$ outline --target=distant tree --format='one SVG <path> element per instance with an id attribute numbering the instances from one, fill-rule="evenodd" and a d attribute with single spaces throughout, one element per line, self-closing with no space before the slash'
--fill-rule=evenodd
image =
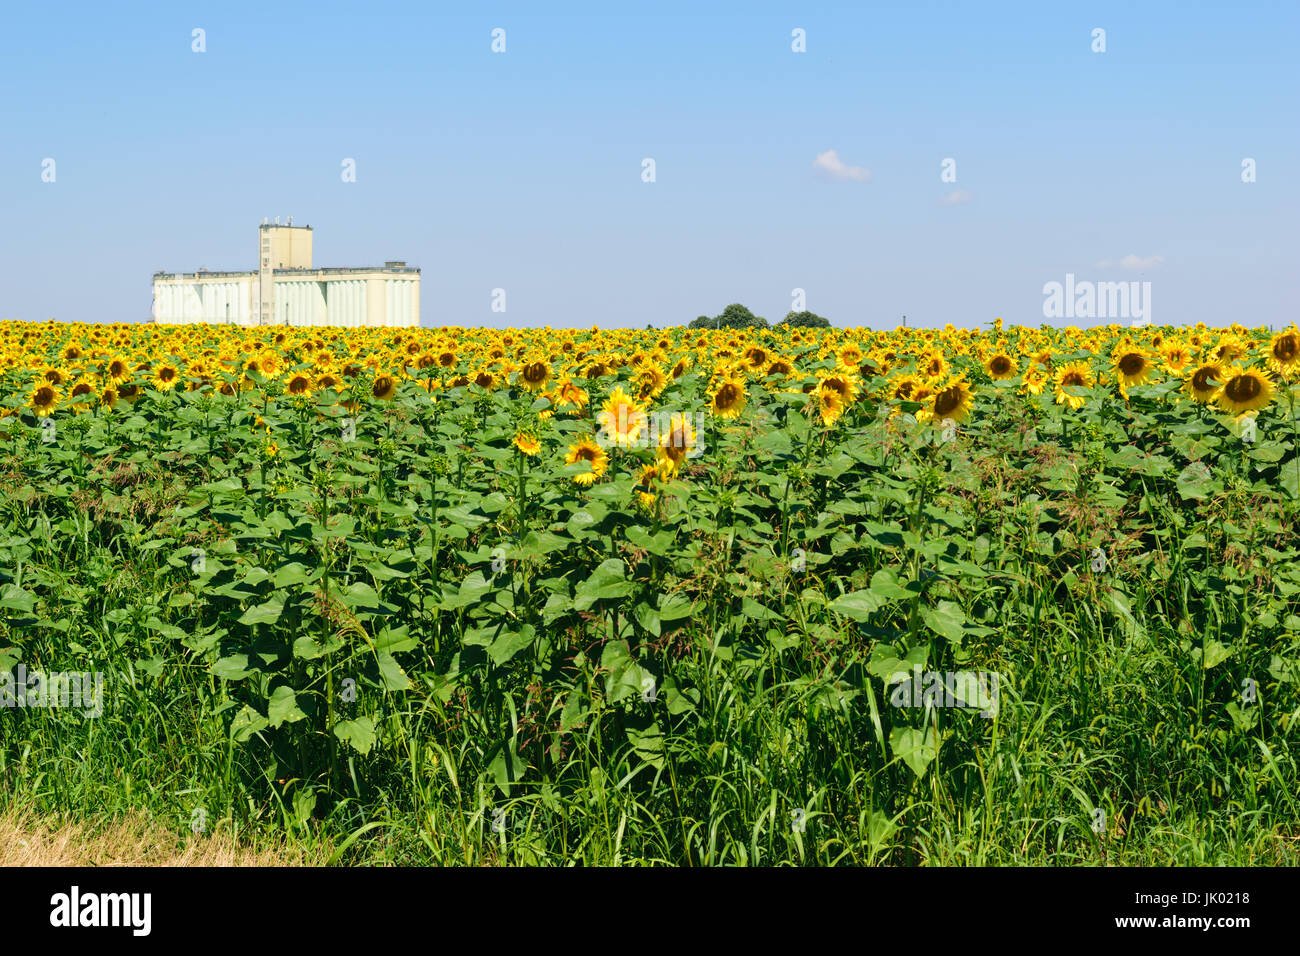
<path id="1" fill-rule="evenodd" d="M 789 327 L 804 327 L 827 328 L 831 327 L 830 320 L 806 310 L 799 312 L 788 312 L 779 325 Z"/>
<path id="2" fill-rule="evenodd" d="M 765 318 L 753 314 L 748 308 L 738 303 L 733 303 L 725 307 L 721 314 L 714 317 L 700 316 L 690 324 L 690 328 L 718 328 L 733 329 L 756 328 L 768 328 L 769 324 Z"/>

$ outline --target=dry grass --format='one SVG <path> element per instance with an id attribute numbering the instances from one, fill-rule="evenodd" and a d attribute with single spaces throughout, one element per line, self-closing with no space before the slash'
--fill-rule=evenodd
<path id="1" fill-rule="evenodd" d="M 12 810 L 0 813 L 0 867 L 29 866 L 194 866 L 219 867 L 266 866 L 308 866 L 324 864 L 329 852 L 322 848 L 268 844 L 251 846 L 222 831 L 204 835 L 186 834 L 166 827 L 141 814 L 90 822 L 66 822 Z"/>

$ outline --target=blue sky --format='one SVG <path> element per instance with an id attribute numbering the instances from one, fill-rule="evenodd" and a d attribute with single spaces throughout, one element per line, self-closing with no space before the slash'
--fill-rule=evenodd
<path id="1" fill-rule="evenodd" d="M 631 326 L 679 324 L 738 300 L 775 322 L 803 288 L 807 307 L 841 325 L 979 326 L 992 320 L 1042 324 L 1045 282 L 1148 280 L 1155 323 L 1288 323 L 1300 307 L 1300 55 L 1300 4 L 1290 2 L 706 4 L 654 2 L 611 15 L 611 4 L 443 4 L 386 2 L 10 5 L 0 42 L 0 318 L 133 322 L 149 315 L 152 272 L 254 268 L 257 223 L 275 215 L 313 226 L 316 265 L 350 267 L 401 258 L 421 268 L 424 325 Z M 832 176 L 814 165 L 831 149 L 842 165 L 870 171 Z M 505 288 L 507 312 L 491 312 L 492 289 Z M 1256 183 L 1240 181 L 1244 157 L 1256 160 Z M 343 159 L 356 159 L 357 182 L 341 181 Z M 941 182 L 943 159 L 956 160 L 956 183 Z M 206 53 L 192 53 L 192 29 L 206 31 Z M 492 29 L 506 30 L 506 52 L 492 53 Z M 791 51 L 793 29 L 806 30 L 806 53 Z M 1106 53 L 1092 52 L 1094 28 L 1106 30 Z M 654 158 L 656 182 L 642 182 L 642 159 Z M 55 182 L 41 182 L 43 159 L 55 159 Z"/>

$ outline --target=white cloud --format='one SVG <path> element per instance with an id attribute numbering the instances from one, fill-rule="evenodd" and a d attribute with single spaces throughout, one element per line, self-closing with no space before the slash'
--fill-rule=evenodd
<path id="1" fill-rule="evenodd" d="M 1144 258 L 1140 257 L 1135 254 L 1128 254 L 1117 261 L 1110 259 L 1100 260 L 1097 264 L 1098 269 L 1109 269 L 1117 267 L 1127 271 L 1139 271 L 1155 268 L 1163 264 L 1164 260 L 1162 256 L 1156 255 Z"/>
<path id="2" fill-rule="evenodd" d="M 937 205 L 944 206 L 956 206 L 970 203 L 973 199 L 973 194 L 968 191 L 958 189 L 939 199 Z"/>
<path id="3" fill-rule="evenodd" d="M 837 181 L 869 182 L 871 178 L 871 172 L 864 167 L 845 164 L 840 158 L 836 150 L 832 149 L 818 154 L 813 165 L 818 174 L 826 178 Z"/>

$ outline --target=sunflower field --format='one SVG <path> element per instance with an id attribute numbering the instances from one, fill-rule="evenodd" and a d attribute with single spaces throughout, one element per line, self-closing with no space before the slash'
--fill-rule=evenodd
<path id="1" fill-rule="evenodd" d="M 983 329 L 560 330 L 380 329 L 0 323 L 0 803 L 86 818 L 145 810 L 187 836 L 202 827 L 327 845 L 335 862 L 423 864 L 1300 864 L 1300 530 L 1300 332 L 1241 327 L 1004 328 L 1000 319 Z M 103 712 L 16 702 L 18 672 L 102 674 Z"/>

